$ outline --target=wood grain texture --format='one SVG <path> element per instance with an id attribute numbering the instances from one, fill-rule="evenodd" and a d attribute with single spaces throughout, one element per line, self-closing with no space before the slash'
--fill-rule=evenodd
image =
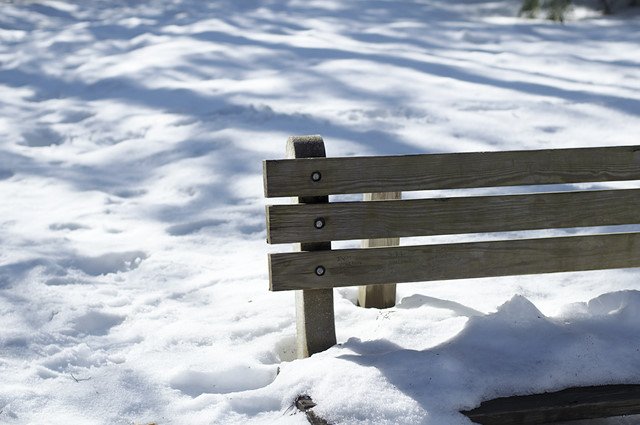
<path id="1" fill-rule="evenodd" d="M 376 308 L 380 309 L 389 308 L 395 306 L 396 300 L 396 284 L 390 282 L 383 285 L 376 285 L 360 286 L 358 289 L 358 305 L 364 308 Z M 364 239 L 361 243 L 361 248 L 387 247 L 399 245 L 399 237 L 385 237 L 376 239 Z M 363 203 L 368 203 L 372 201 L 401 200 L 402 192 L 386 192 L 384 193 L 368 193 L 363 196 Z"/>
<path id="2" fill-rule="evenodd" d="M 267 234 L 269 243 L 280 243 L 403 237 L 545 229 L 636 224 L 640 223 L 640 189 L 622 189 L 517 195 L 424 199 L 372 202 L 350 202 L 310 205 L 280 205 L 267 207 Z M 320 217 L 325 225 L 318 230 L 313 224 Z"/>
<path id="3" fill-rule="evenodd" d="M 391 156 L 280 160 L 268 160 L 263 163 L 265 190 L 265 197 L 300 196 L 316 196 L 334 194 L 465 188 L 522 185 L 564 184 L 586 182 L 598 182 L 640 179 L 640 146 L 622 146 L 617 147 L 560 149 L 543 150 Z M 317 172 L 322 176 L 316 182 L 310 177 Z"/>
<path id="4" fill-rule="evenodd" d="M 501 425 L 505 424 L 522 425 L 534 425 L 549 423 L 600 418 L 636 414 L 640 414 L 640 385 L 609 385 L 605 386 L 577 387 L 556 392 L 532 395 L 500 398 L 482 403 L 480 407 L 472 410 L 462 412 L 474 422 L 483 425 Z"/>
<path id="5" fill-rule="evenodd" d="M 331 288 L 296 291 L 295 299 L 296 309 L 296 331 L 297 354 L 298 358 L 304 358 L 316 353 L 323 351 L 336 344 L 333 292 Z M 286 150 L 288 158 L 313 157 L 322 157 L 326 156 L 324 142 L 321 136 L 313 136 L 291 137 L 286 141 Z M 294 250 L 311 252 L 331 249 L 331 242 L 307 242 L 294 244 Z M 306 197 L 293 197 L 292 202 L 315 204 L 328 203 L 328 196 L 308 196 Z"/>
<path id="6" fill-rule="evenodd" d="M 640 232 L 628 233 L 480 242 L 434 245 L 404 246 L 397 247 L 289 253 L 269 254 L 271 291 L 283 290 L 340 287 L 346 286 L 457 279 L 607 269 L 640 267 Z M 320 276 L 314 272 L 320 265 L 325 272 Z"/>

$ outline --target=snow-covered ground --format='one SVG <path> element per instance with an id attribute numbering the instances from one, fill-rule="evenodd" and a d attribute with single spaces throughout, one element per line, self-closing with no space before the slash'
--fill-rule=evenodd
<path id="1" fill-rule="evenodd" d="M 266 246 L 261 160 L 284 157 L 284 142 L 289 135 L 323 134 L 329 156 L 491 150 L 637 144 L 640 131 L 640 18 L 637 13 L 603 18 L 579 9 L 566 25 L 514 18 L 520 1 L 345 0 L 133 0 L 51 1 L 3 0 L 0 11 L 0 424 L 306 424 L 306 418 L 289 408 L 298 394 L 309 394 L 318 405 L 314 411 L 334 424 L 470 424 L 458 411 L 491 397 L 559 389 L 569 385 L 640 381 L 640 272 L 628 270 L 398 285 L 398 306 L 387 311 L 355 307 L 356 288 L 335 290 L 338 345 L 309 359 L 294 360 L 295 319 L 292 293 L 268 292 L 266 252 L 288 248 Z"/>

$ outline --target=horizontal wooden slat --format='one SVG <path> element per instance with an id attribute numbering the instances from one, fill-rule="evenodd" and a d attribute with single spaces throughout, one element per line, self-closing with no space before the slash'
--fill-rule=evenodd
<path id="1" fill-rule="evenodd" d="M 465 188 L 524 185 L 561 184 L 585 182 L 598 182 L 640 179 L 640 146 L 538 150 L 394 156 L 268 160 L 263 163 L 265 190 L 265 197 L 302 196 L 316 196 L 334 194 Z"/>
<path id="2" fill-rule="evenodd" d="M 636 224 L 640 223 L 640 189 L 624 189 L 620 190 L 607 190 L 516 195 L 363 202 L 350 202 L 316 205 L 279 205 L 267 207 L 268 243 L 285 243 L 418 236 L 476 233 L 541 229 Z M 315 223 L 319 220 L 322 225 L 319 229 Z"/>
<path id="3" fill-rule="evenodd" d="M 326 251 L 270 254 L 269 258 L 271 290 L 306 289 L 407 282 L 456 279 L 590 270 L 640 267 L 640 233 L 628 233 L 597 235 L 448 244 Z"/>
<path id="4" fill-rule="evenodd" d="M 640 414 L 640 385 L 607 385 L 599 386 L 570 388 L 557 392 L 523 396 L 506 397 L 485 402 L 478 408 L 462 412 L 474 422 L 483 425 L 500 425 L 504 424 L 521 425 L 533 425 L 627 415 Z"/>

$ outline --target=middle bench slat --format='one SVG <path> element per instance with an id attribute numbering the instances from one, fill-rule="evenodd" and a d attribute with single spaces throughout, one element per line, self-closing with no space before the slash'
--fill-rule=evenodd
<path id="1" fill-rule="evenodd" d="M 423 236 L 562 228 L 640 224 L 640 189 L 621 189 L 493 196 L 420 199 L 364 202 L 346 202 L 317 205 L 275 205 L 267 207 L 267 237 L 269 243 L 313 242 L 391 237 Z"/>

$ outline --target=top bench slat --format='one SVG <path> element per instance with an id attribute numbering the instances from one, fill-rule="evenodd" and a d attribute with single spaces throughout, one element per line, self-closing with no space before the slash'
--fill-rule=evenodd
<path id="1" fill-rule="evenodd" d="M 527 185 L 563 184 L 633 180 L 640 180 L 640 146 L 620 146 L 600 148 L 584 148 L 466 153 L 389 156 L 269 160 L 263 161 L 265 197 L 318 196 L 338 194 L 489 187 Z M 317 182 L 312 179 L 312 173 L 320 172 L 320 178 Z"/>

